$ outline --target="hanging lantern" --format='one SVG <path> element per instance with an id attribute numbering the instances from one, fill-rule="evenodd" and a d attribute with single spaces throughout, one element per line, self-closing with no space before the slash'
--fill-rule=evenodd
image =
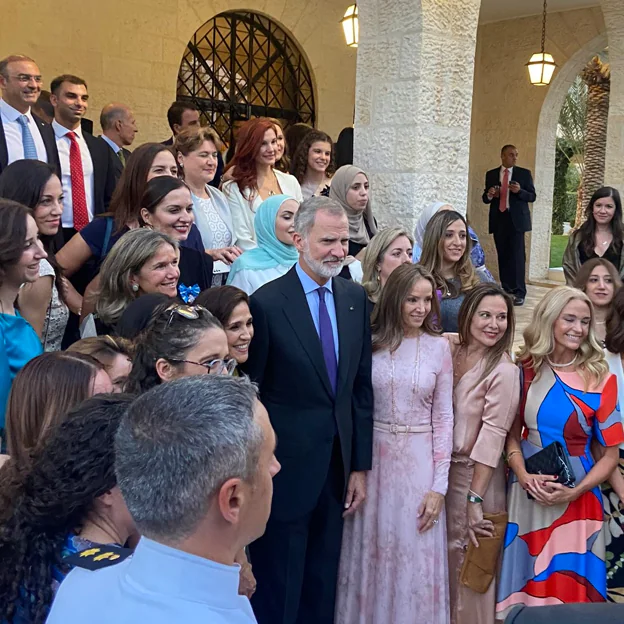
<path id="1" fill-rule="evenodd" d="M 545 86 L 549 85 L 555 70 L 557 66 L 552 55 L 545 52 L 547 9 L 547 0 L 544 0 L 542 32 L 541 49 L 540 53 L 533 54 L 530 60 L 527 64 L 531 83 L 536 86 Z"/>
<path id="2" fill-rule="evenodd" d="M 358 47 L 359 34 L 358 13 L 358 9 L 356 4 L 355 4 L 348 7 L 341 22 L 343 29 L 347 45 L 356 48 Z"/>

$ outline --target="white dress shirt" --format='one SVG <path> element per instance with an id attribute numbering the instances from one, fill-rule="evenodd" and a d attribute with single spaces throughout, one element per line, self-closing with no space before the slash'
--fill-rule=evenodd
<path id="1" fill-rule="evenodd" d="M 54 120 L 52 124 L 56 139 L 62 174 L 61 179 L 64 198 L 61 222 L 63 228 L 74 228 L 70 163 L 70 138 L 66 135 L 71 131 Z M 93 220 L 94 190 L 94 170 L 90 152 L 83 136 L 81 126 L 73 131 L 76 135 L 81 154 L 86 199 L 89 221 Z"/>
<path id="2" fill-rule="evenodd" d="M 506 205 L 508 211 L 510 207 L 510 201 L 509 203 L 510 196 L 509 185 L 512 181 L 513 171 L 513 167 L 507 168 L 501 166 L 499 179 L 502 187 L 502 185 L 505 169 L 508 169 L 509 173 L 508 182 L 508 187 L 506 201 Z"/>
<path id="3" fill-rule="evenodd" d="M 17 120 L 23 114 L 0 98 L 0 112 L 8 153 L 8 165 L 17 160 L 24 159 L 24 151 L 22 137 L 22 127 Z M 47 153 L 40 130 L 29 109 L 25 114 L 28 119 L 28 125 L 36 147 L 38 159 L 44 162 L 48 161 Z"/>

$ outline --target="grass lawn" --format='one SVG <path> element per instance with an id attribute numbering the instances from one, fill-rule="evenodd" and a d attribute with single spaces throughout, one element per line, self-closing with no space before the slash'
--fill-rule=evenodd
<path id="1" fill-rule="evenodd" d="M 559 235 L 552 235 L 551 239 L 550 258 L 550 267 L 553 268 L 562 266 L 562 260 L 563 254 L 567 245 L 568 240 L 569 236 Z"/>

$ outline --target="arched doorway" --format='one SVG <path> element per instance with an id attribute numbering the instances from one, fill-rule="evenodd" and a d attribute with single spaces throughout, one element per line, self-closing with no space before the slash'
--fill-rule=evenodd
<path id="1" fill-rule="evenodd" d="M 560 112 L 569 89 L 577 76 L 590 59 L 604 50 L 608 44 L 606 33 L 598 36 L 579 50 L 557 71 L 542 105 L 538 127 L 535 166 L 535 186 L 538 191 L 537 200 L 533 206 L 531 244 L 529 266 L 529 279 L 540 281 L 547 278 L 550 261 L 550 247 L 552 224 L 552 216 L 555 170 L 555 162 L 557 127 Z"/>
<path id="2" fill-rule="evenodd" d="M 191 100 L 201 111 L 202 121 L 215 129 L 226 144 L 231 142 L 238 124 L 250 118 L 264 116 L 278 118 L 286 126 L 300 122 L 315 125 L 315 104 L 312 77 L 306 61 L 294 40 L 277 24 L 264 15 L 247 11 L 228 11 L 218 15 L 200 28 L 189 42 L 183 56 L 178 76 L 177 94 L 178 100 Z"/>

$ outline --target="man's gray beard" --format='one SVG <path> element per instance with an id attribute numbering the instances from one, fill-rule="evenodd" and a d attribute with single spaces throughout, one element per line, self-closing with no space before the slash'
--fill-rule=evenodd
<path id="1" fill-rule="evenodd" d="M 335 268 L 329 266 L 322 262 L 315 261 L 309 254 L 309 251 L 306 246 L 303 252 L 303 257 L 307 265 L 319 276 L 326 279 L 331 279 L 338 276 L 344 267 L 344 260 L 340 262 L 339 266 Z"/>

